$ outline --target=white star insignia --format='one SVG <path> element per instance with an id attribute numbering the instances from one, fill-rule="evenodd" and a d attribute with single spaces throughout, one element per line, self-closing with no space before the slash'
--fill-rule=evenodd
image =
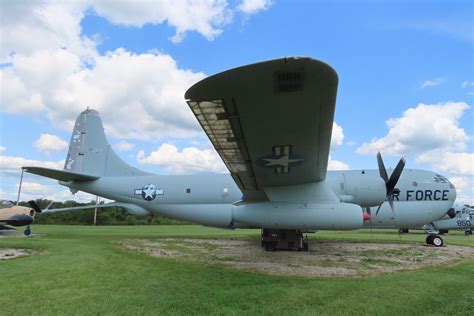
<path id="1" fill-rule="evenodd" d="M 290 163 L 299 162 L 303 160 L 304 159 L 291 159 L 290 160 L 289 155 L 285 155 L 275 159 L 267 158 L 262 160 L 264 160 L 268 162 L 265 166 L 266 167 L 274 166 L 283 167 L 288 167 Z"/>

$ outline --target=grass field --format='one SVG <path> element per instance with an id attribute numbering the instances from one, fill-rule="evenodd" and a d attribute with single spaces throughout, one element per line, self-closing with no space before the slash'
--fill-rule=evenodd
<path id="1" fill-rule="evenodd" d="M 221 230 L 191 225 L 167 226 L 51 226 L 33 225 L 33 232 L 42 237 L 24 238 L 0 238 L 0 248 L 15 247 L 29 249 L 40 254 L 0 262 L 0 273 L 2 280 L 0 291 L 0 315 L 87 315 L 108 314 L 113 315 L 204 314 L 208 315 L 221 314 L 241 315 L 246 314 L 299 315 L 329 314 L 334 315 L 355 314 L 404 315 L 474 315 L 474 259 L 467 260 L 454 265 L 434 268 L 427 268 L 413 272 L 399 272 L 372 277 L 330 278 L 317 278 L 267 275 L 224 268 L 197 263 L 151 257 L 124 250 L 117 245 L 116 241 L 133 238 L 190 237 L 214 238 L 218 237 L 259 238 L 259 230 Z M 399 236 L 394 230 L 380 231 L 359 230 L 352 232 L 319 232 L 313 237 L 358 241 L 424 243 L 425 236 L 421 232 Z M 446 246 L 452 244 L 474 246 L 474 237 L 464 237 L 461 233 L 450 234 L 444 238 Z"/>

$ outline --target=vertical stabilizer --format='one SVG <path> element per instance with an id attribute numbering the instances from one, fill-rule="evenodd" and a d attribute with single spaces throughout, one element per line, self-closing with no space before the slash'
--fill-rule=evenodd
<path id="1" fill-rule="evenodd" d="M 101 119 L 98 112 L 91 109 L 87 109 L 80 114 L 76 120 L 72 135 L 66 160 L 64 170 L 73 172 L 101 177 L 106 176 L 120 176 L 143 175 L 148 174 L 140 170 L 131 166 L 119 158 L 113 150 L 106 139 Z"/>

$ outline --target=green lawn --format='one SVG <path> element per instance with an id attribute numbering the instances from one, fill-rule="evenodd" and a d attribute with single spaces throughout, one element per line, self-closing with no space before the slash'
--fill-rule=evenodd
<path id="1" fill-rule="evenodd" d="M 43 236 L 30 238 L 0 238 L 0 247 L 29 248 L 41 254 L 0 262 L 0 273 L 2 280 L 0 291 L 0 315 L 40 314 L 45 315 L 82 315 L 105 314 L 116 315 L 157 314 L 262 314 L 275 315 L 316 314 L 447 315 L 474 315 L 474 260 L 465 261 L 452 266 L 425 269 L 414 272 L 401 272 L 370 277 L 341 278 L 312 278 L 268 275 L 204 265 L 200 263 L 150 257 L 123 250 L 114 241 L 133 238 L 149 238 L 190 236 L 207 238 L 226 237 L 259 238 L 259 230 L 222 230 L 190 225 L 166 226 L 51 226 L 33 225 L 33 233 Z M 355 241 L 410 242 L 424 243 L 425 236 L 419 232 L 400 236 L 393 230 L 360 230 L 352 232 L 321 232 L 310 235 L 314 238 L 342 239 Z M 446 246 L 451 244 L 474 246 L 474 238 L 464 236 L 460 232 L 444 236 Z"/>

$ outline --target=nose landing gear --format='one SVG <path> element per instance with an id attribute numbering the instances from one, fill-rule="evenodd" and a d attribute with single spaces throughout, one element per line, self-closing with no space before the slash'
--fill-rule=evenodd
<path id="1" fill-rule="evenodd" d="M 24 234 L 25 236 L 29 236 L 31 233 L 30 225 L 27 225 L 26 230 L 25 228 Z"/>
<path id="2" fill-rule="evenodd" d="M 440 236 L 436 235 L 428 235 L 426 239 L 426 243 L 429 244 L 434 245 L 436 247 L 442 247 L 444 243 L 442 238 Z"/>
<path id="3" fill-rule="evenodd" d="M 425 225 L 424 224 L 423 228 L 428 235 L 426 239 L 426 243 L 429 245 L 432 245 L 436 247 L 441 247 L 445 244 L 444 243 L 443 239 L 438 235 L 440 232 L 433 223 Z"/>

